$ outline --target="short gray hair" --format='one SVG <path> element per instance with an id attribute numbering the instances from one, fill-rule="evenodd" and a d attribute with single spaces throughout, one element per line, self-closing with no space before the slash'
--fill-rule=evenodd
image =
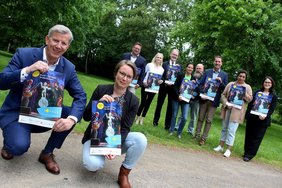
<path id="1" fill-rule="evenodd" d="M 63 34 L 68 34 L 70 35 L 70 39 L 69 44 L 73 41 L 73 35 L 70 29 L 67 27 L 63 25 L 58 24 L 49 29 L 48 36 L 51 37 L 54 32 L 57 32 Z"/>

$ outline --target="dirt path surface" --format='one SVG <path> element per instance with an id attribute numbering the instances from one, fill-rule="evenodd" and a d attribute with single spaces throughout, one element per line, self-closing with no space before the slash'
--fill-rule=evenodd
<path id="1" fill-rule="evenodd" d="M 282 170 L 258 163 L 254 161 L 247 163 L 238 158 L 233 158 L 227 159 L 220 156 L 222 155 L 191 150 L 177 149 L 155 145 L 149 145 L 143 157 L 139 163 L 130 174 L 130 181 L 133 187 L 147 188 L 172 187 L 214 187 L 235 188 L 239 187 L 254 188 L 282 188 Z M 60 166 L 61 170 L 61 175 L 53 175 L 47 172 L 42 164 L 37 161 L 38 156 L 50 133 L 49 132 L 41 134 L 32 134 L 32 146 L 27 153 L 20 157 L 14 157 L 14 160 L 6 161 L 0 158 L 0 177 L 1 187 L 51 187 L 58 187 L 62 188 L 66 187 L 93 187 L 97 188 L 101 187 L 110 188 L 119 186 L 116 182 L 119 168 L 124 156 L 118 157 L 112 161 L 107 161 L 104 169 L 95 173 L 89 172 L 82 167 L 81 162 L 82 144 L 80 144 L 82 135 L 73 133 L 69 135 L 62 149 L 55 151 L 56 159 Z"/>

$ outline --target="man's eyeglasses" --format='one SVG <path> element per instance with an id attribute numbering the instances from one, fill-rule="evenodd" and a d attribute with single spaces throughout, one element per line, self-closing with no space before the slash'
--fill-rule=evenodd
<path id="1" fill-rule="evenodd" d="M 130 75 L 128 75 L 126 73 L 119 71 L 118 72 L 122 78 L 126 78 L 125 77 L 130 80 L 134 77 Z"/>

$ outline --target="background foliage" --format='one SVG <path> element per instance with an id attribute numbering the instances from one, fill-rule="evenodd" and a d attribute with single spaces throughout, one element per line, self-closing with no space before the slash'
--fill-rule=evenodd
<path id="1" fill-rule="evenodd" d="M 76 64 L 78 70 L 102 76 L 111 77 L 113 68 L 124 52 L 130 51 L 132 44 L 138 41 L 143 44 L 142 55 L 150 62 L 155 53 L 159 51 L 165 54 L 165 59 L 168 59 L 169 51 L 173 48 L 180 48 L 181 56 L 180 60 L 183 65 L 189 62 L 204 63 L 206 68 L 211 68 L 214 55 L 222 55 L 224 59 L 223 69 L 229 73 L 229 81 L 234 80 L 233 74 L 239 69 L 246 69 L 249 73 L 248 83 L 255 89 L 259 88 L 262 78 L 267 75 L 271 75 L 276 82 L 276 91 L 281 97 L 282 59 L 282 9 L 280 0 L 211 0 L 172 0 L 137 0 L 52 0 L 27 0 L 23 1 L 19 0 L 12 1 L 2 0 L 0 6 L 0 49 L 13 53 L 18 47 L 35 46 L 42 46 L 44 42 L 44 37 L 50 27 L 58 23 L 66 25 L 73 31 L 75 40 L 66 56 Z M 281 119 L 282 107 L 279 105 L 278 109 Z"/>

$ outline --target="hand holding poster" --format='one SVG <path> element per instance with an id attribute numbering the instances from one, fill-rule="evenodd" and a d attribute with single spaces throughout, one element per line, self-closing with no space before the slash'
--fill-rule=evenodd
<path id="1" fill-rule="evenodd" d="M 254 103 L 253 108 L 252 108 L 250 113 L 256 115 L 260 116 L 264 116 L 266 117 L 269 110 L 270 105 L 272 100 L 272 95 L 268 95 L 263 93 L 264 92 L 257 92 L 256 94 Z"/>
<path id="2" fill-rule="evenodd" d="M 147 84 L 147 88 L 145 88 L 145 91 L 148 92 L 154 93 L 158 93 L 160 87 L 159 80 L 161 80 L 162 75 L 157 74 L 149 72 L 148 75 Z"/>
<path id="3" fill-rule="evenodd" d="M 166 84 L 172 85 L 174 84 L 176 79 L 178 75 L 181 70 L 181 66 L 179 65 L 169 65 L 167 69 L 167 71 L 165 81 Z"/>
<path id="4" fill-rule="evenodd" d="M 139 77 L 141 72 L 141 68 L 136 67 L 137 72 L 136 76 L 132 81 L 129 86 L 131 87 L 135 87 L 137 85 Z"/>
<path id="5" fill-rule="evenodd" d="M 194 91 L 196 87 L 196 84 L 192 81 L 191 81 L 186 78 L 184 78 L 180 87 L 179 93 L 180 93 L 179 97 L 186 102 L 189 102 L 193 96 Z"/>
<path id="6" fill-rule="evenodd" d="M 232 84 L 230 88 L 229 95 L 227 99 L 226 105 L 234 107 L 238 109 L 242 109 L 242 105 L 244 104 L 243 97 L 245 96 L 246 88 L 244 86 L 240 86 L 235 84 Z"/>
<path id="7" fill-rule="evenodd" d="M 122 112 L 122 108 L 117 102 L 113 102 L 109 103 L 104 101 L 92 101 L 92 118 L 91 123 L 92 127 L 91 132 L 91 140 L 90 155 L 121 155 L 121 140 L 120 127 L 120 123 Z"/>
<path id="8" fill-rule="evenodd" d="M 63 97 L 64 87 L 64 76 L 61 72 L 49 71 L 41 75 L 39 71 L 35 71 L 29 74 L 27 78 L 24 82 L 23 92 L 21 102 L 19 122 L 24 123 L 36 125 L 45 127 L 52 128 L 56 120 L 61 117 Z"/>
<path id="9" fill-rule="evenodd" d="M 218 80 L 210 78 L 207 78 L 200 94 L 200 97 L 213 101 L 215 97 L 220 84 L 220 82 Z"/>

